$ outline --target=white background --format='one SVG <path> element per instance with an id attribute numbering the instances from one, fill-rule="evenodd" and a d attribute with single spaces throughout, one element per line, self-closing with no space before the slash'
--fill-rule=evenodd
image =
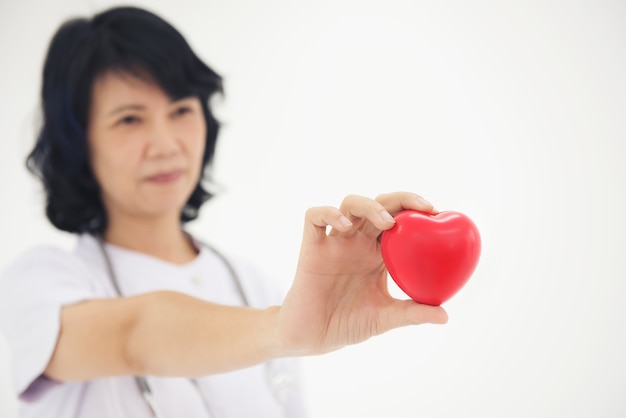
<path id="1" fill-rule="evenodd" d="M 446 306 L 450 324 L 400 329 L 330 355 L 303 359 L 306 399 L 312 418 L 364 417 L 626 417 L 626 284 L 626 203 L 626 3 L 619 1 L 387 1 L 329 0 L 217 1 L 153 0 L 148 6 L 176 25 L 200 55 L 225 78 L 226 95 L 216 106 L 224 126 L 219 145 L 215 175 L 222 187 L 219 197 L 207 205 L 191 231 L 225 249 L 247 256 L 287 288 L 296 262 L 303 215 L 308 206 L 340 203 L 342 196 L 354 192 L 372 197 L 396 189 L 421 193 L 439 208 L 464 212 L 477 223 L 483 238 L 483 254 L 473 278 Z M 89 14 L 113 3 L 104 0 L 0 1 L 0 200 L 0 269 L 33 244 L 51 243 L 71 249 L 73 238 L 53 230 L 44 218 L 39 187 L 24 169 L 23 160 L 33 141 L 42 60 L 50 36 L 62 20 L 74 14 Z M 17 405 L 10 391 L 9 358 L 4 341 L 0 340 L 0 417 L 15 417 Z"/>

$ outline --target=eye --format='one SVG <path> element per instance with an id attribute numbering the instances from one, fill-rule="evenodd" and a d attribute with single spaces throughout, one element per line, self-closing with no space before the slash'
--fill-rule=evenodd
<path id="1" fill-rule="evenodd" d="M 188 106 L 180 106 L 176 108 L 174 112 L 174 116 L 178 117 L 180 116 L 184 116 L 184 115 L 189 113 L 192 111 L 190 107 Z"/>
<path id="2" fill-rule="evenodd" d="M 118 122 L 119 125 L 133 125 L 137 124 L 141 121 L 140 118 L 134 115 L 127 115 L 120 119 Z"/>

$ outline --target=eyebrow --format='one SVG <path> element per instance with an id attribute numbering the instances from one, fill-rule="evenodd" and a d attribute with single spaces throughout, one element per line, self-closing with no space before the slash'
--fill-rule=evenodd
<path id="1" fill-rule="evenodd" d="M 113 116 L 119 113 L 129 110 L 145 110 L 146 107 L 142 105 L 136 104 L 126 104 L 128 105 L 123 105 L 116 108 L 107 114 L 107 116 Z"/>
<path id="2" fill-rule="evenodd" d="M 107 114 L 107 117 L 113 116 L 124 111 L 130 110 L 141 111 L 145 110 L 146 106 L 138 104 L 128 104 L 117 107 Z M 193 96 L 186 96 L 188 97 L 183 97 L 176 99 L 171 100 L 170 104 L 175 104 L 178 102 L 185 101 L 193 98 Z"/>

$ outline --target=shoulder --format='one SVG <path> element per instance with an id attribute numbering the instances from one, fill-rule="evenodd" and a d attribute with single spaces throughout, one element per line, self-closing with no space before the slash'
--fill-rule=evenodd
<path id="1" fill-rule="evenodd" d="M 33 262 L 34 261 L 53 261 L 63 262 L 71 258 L 72 254 L 70 251 L 62 248 L 49 245 L 41 245 L 28 249 L 20 254 L 9 266 L 8 269 L 13 269 Z"/>
<path id="2" fill-rule="evenodd" d="M 47 292 L 57 293 L 66 289 L 82 289 L 87 290 L 92 287 L 90 279 L 93 275 L 93 271 L 79 254 L 75 251 L 70 251 L 62 248 L 51 246 L 37 246 L 25 251 L 10 263 L 2 272 L 0 276 L 0 300 L 4 302 L 8 299 L 23 298 L 25 294 L 36 292 L 43 298 Z"/>
<path id="3" fill-rule="evenodd" d="M 74 253 L 61 248 L 50 246 L 38 246 L 25 251 L 9 264 L 3 272 L 1 282 L 19 277 L 27 278 L 34 274 L 42 272 L 51 273 L 62 271 L 66 272 L 79 270 L 83 267 L 80 258 Z"/>
<path id="4" fill-rule="evenodd" d="M 61 307 L 84 300 L 93 298 L 103 294 L 98 284 L 94 270 L 77 253 L 60 248 L 48 246 L 41 246 L 27 250 L 15 259 L 2 273 L 0 277 L 0 327 L 10 331 L 19 323 L 18 318 L 37 318 L 36 322 L 46 321 L 48 315 L 56 318 Z M 14 330 L 13 335 L 20 332 Z"/>
<path id="5" fill-rule="evenodd" d="M 54 349 L 60 329 L 60 314 L 62 307 L 94 297 L 93 275 L 87 266 L 76 253 L 62 248 L 49 246 L 38 246 L 25 251 L 4 269 L 0 278 L 0 331 L 5 337 L 12 359 L 12 366 L 17 392 L 23 395 L 32 383 L 44 381 L 39 379 Z"/>

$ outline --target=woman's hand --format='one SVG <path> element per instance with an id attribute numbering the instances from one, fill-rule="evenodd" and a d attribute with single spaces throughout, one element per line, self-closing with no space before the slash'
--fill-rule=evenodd
<path id="1" fill-rule="evenodd" d="M 393 215 L 404 209 L 412 209 L 430 213 L 437 213 L 432 205 L 416 194 L 400 192 L 378 196 L 375 200 L 360 196 L 352 195 L 345 198 L 339 209 L 331 207 L 318 207 L 309 209 L 306 214 L 302 245 L 294 282 L 278 314 L 278 345 L 285 355 L 298 355 L 319 354 L 363 341 L 397 327 L 426 323 L 447 323 L 447 315 L 443 308 L 419 304 L 411 300 L 399 300 L 391 297 L 387 288 L 387 271 L 383 262 L 380 247 L 380 234 L 394 225 Z"/>

